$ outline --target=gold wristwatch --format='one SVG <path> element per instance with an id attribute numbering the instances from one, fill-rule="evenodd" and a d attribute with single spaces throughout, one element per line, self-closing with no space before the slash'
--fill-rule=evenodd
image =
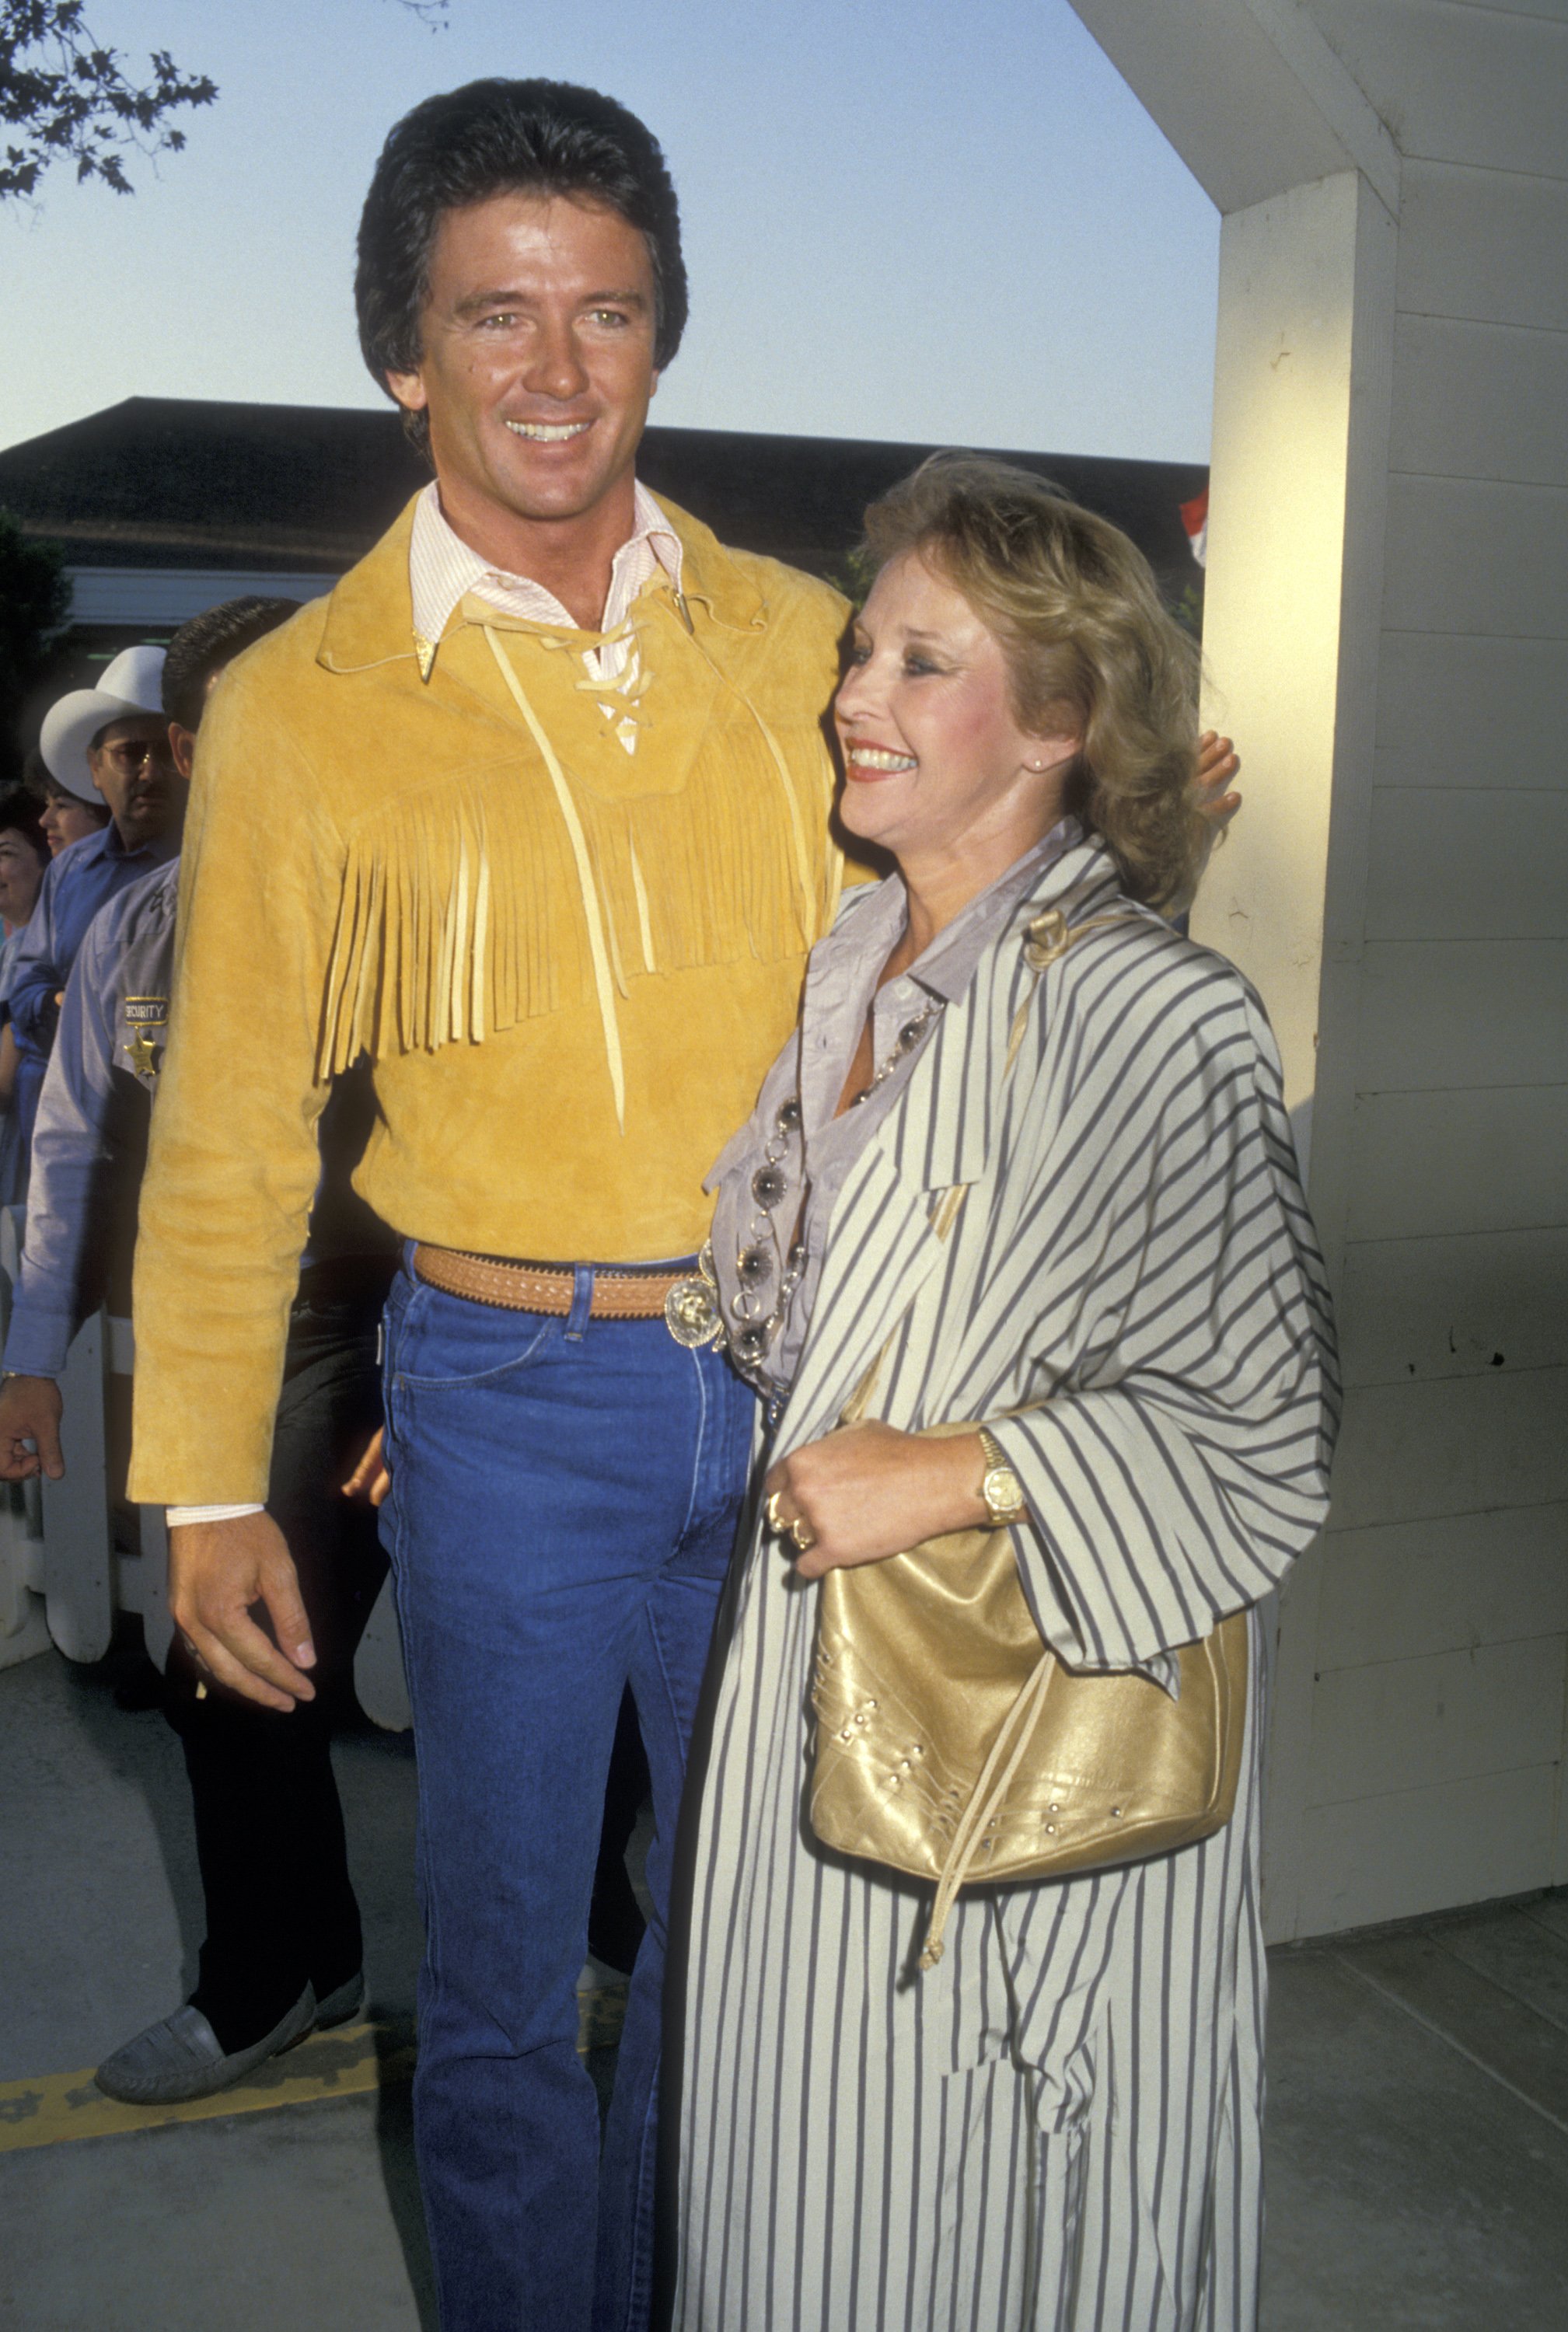
<path id="1" fill-rule="evenodd" d="M 1018 1522 L 1026 1512 L 1027 1502 L 1022 1485 L 993 1435 L 987 1429 L 979 1429 L 986 1468 L 980 1489 L 987 1506 L 989 1522 L 994 1529 Z"/>

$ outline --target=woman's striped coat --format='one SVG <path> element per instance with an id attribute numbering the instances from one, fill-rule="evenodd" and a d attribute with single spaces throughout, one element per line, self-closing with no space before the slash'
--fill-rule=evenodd
<path id="1" fill-rule="evenodd" d="M 805 1817 L 816 1599 L 759 1531 L 737 1577 L 701 1808 L 681 2088 L 680 2332 L 1233 2332 L 1256 2318 L 1265 1972 L 1257 1897 L 1266 1634 L 1255 1610 L 1323 1521 L 1334 1400 L 1329 1301 L 1295 1164 L 1273 1042 L 1257 999 L 1236 970 L 1124 900 L 1104 852 L 1085 843 L 1053 864 L 942 1018 L 896 1108 L 854 1168 L 835 1211 L 817 1304 L 777 1450 L 824 1435 L 891 1334 L 875 1411 L 902 1428 L 1034 1407 L 994 1429 L 1026 1486 L 1032 1523 L 1016 1534 L 1021 1572 L 1046 1639 L 1073 1666 L 1146 1664 L 1242 1606 L 1254 1607 L 1250 1735 L 1235 1820 L 1213 1840 L 1143 1865 L 1041 1885 L 965 1893 L 937 1969 L 912 1975 L 926 1902 L 920 1888 L 817 1849 Z M 1047 907 L 1076 926 L 1110 914 L 1037 980 L 1013 1074 L 1003 1075 L 1016 1015 L 1031 992 L 1022 926 Z M 940 1195 L 958 1183 L 969 1193 L 945 1244 L 931 1228 Z"/>

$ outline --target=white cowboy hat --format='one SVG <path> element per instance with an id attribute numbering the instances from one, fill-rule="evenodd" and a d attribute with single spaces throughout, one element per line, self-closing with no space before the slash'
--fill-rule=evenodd
<path id="1" fill-rule="evenodd" d="M 126 648 L 107 665 L 99 688 L 73 691 L 58 701 L 43 718 L 39 746 L 46 768 L 58 783 L 83 800 L 97 802 L 100 798 L 88 761 L 88 750 L 98 732 L 114 722 L 152 714 L 162 718 L 161 678 L 166 651 L 147 644 Z"/>

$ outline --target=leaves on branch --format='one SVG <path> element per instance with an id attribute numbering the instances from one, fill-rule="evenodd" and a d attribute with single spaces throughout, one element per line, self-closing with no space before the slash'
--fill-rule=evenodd
<path id="1" fill-rule="evenodd" d="M 47 169 L 62 160 L 73 162 L 78 181 L 97 177 L 119 193 L 132 193 L 127 160 L 183 148 L 186 134 L 171 119 L 182 110 L 212 104 L 219 91 L 210 77 L 185 73 L 165 49 L 151 52 L 149 78 L 138 87 L 120 52 L 99 45 L 85 20 L 86 0 L 0 0 L 0 200 L 32 198 Z M 399 0 L 399 5 L 435 30 L 445 29 L 449 0 Z"/>
<path id="2" fill-rule="evenodd" d="M 120 193 L 132 192 L 125 160 L 135 152 L 148 156 L 184 146 L 184 133 L 169 119 L 181 109 L 211 104 L 218 92 L 206 75 L 185 75 L 166 50 L 152 53 L 150 79 L 139 86 L 127 75 L 120 53 L 99 45 L 84 20 L 85 0 L 0 0 L 0 197 L 32 197 L 47 168 L 62 160 L 73 161 L 78 181 L 98 177 Z"/>

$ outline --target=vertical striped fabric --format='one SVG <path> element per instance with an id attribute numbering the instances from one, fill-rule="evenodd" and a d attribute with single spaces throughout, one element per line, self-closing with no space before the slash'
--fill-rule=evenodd
<path id="1" fill-rule="evenodd" d="M 778 1445 L 780 1452 L 830 1431 L 873 1356 L 894 1338 L 875 1409 L 901 1428 L 1035 1406 L 995 1429 L 1028 1489 L 1032 1524 L 1018 1534 L 1020 1571 L 1047 1640 L 1074 1666 L 1145 1664 L 1240 1607 L 1253 1608 L 1250 1730 L 1235 1820 L 1211 1840 L 1137 1867 L 961 1897 L 940 1966 L 914 1974 L 927 1901 L 919 1887 L 817 1849 L 806 1819 L 816 1599 L 759 1531 L 736 1577 L 699 1828 L 681 2096 L 681 2332 L 1233 2332 L 1256 2322 L 1265 1990 L 1257 1872 L 1267 1629 L 1257 1608 L 1322 1521 L 1336 1398 L 1327 1289 L 1295 1167 L 1273 1043 L 1257 998 L 1235 970 L 1122 900 L 1105 854 L 1087 843 L 1051 865 L 945 1018 L 895 1111 L 854 1169 L 835 1212 L 817 1305 Z M 1002 1075 L 1014 1015 L 1031 993 L 1021 926 L 1047 905 L 1076 924 L 1114 914 L 1039 979 L 1015 1072 Z M 930 1228 L 936 1199 L 956 1182 L 969 1194 L 945 1245 Z"/>

